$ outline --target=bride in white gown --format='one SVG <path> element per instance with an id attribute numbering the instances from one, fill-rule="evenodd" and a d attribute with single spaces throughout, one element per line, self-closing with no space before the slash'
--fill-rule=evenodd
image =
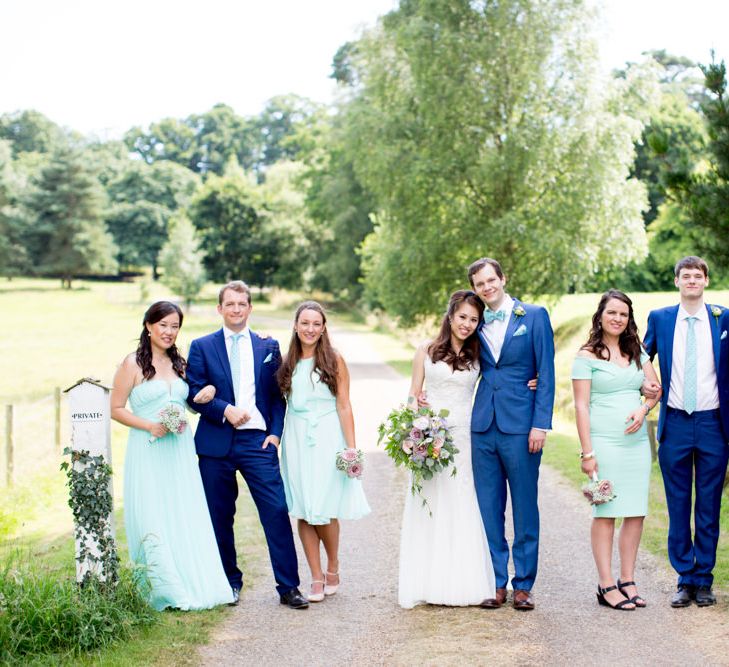
<path id="1" fill-rule="evenodd" d="M 462 290 L 453 293 L 438 338 L 419 347 L 413 363 L 413 374 L 408 401 L 414 407 L 425 383 L 428 402 L 435 411 L 445 408 L 450 411 L 447 422 L 459 452 L 455 459 L 457 474 L 453 478 L 450 468 L 423 483 L 422 494 L 429 506 L 423 507 L 422 498 L 407 491 L 401 533 L 399 580 L 399 605 L 405 609 L 426 603 L 453 606 L 477 605 L 495 595 L 494 572 L 474 486 L 471 461 L 470 426 L 473 391 L 478 377 L 478 340 L 477 329 L 483 315 L 483 305 L 474 292 Z"/>

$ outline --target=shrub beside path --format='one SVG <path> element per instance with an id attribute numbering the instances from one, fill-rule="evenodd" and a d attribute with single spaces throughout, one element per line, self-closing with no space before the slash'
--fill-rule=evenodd
<path id="1" fill-rule="evenodd" d="M 347 359 L 352 377 L 352 397 L 358 430 L 358 446 L 368 451 L 364 484 L 373 513 L 358 522 L 343 522 L 340 554 L 342 583 L 338 594 L 304 611 L 294 611 L 279 605 L 268 560 L 259 564 L 258 573 L 248 579 L 239 604 L 215 631 L 210 644 L 201 648 L 198 656 L 204 665 L 413 665 L 481 664 L 698 665 L 729 665 L 729 603 L 726 595 L 719 595 L 719 604 L 712 608 L 670 609 L 667 601 L 674 587 L 674 576 L 663 560 L 641 552 L 636 578 L 649 607 L 631 612 L 616 612 L 595 604 L 596 577 L 589 545 L 589 508 L 570 484 L 545 464 L 540 480 L 541 542 L 539 576 L 534 590 L 537 607 L 533 612 L 518 612 L 509 607 L 496 610 L 423 606 L 407 612 L 397 606 L 399 533 L 403 500 L 407 485 L 405 473 L 392 467 L 384 454 L 376 449 L 376 427 L 389 410 L 405 398 L 409 383 L 382 362 L 366 336 L 340 329 L 335 334 L 336 343 Z M 302 592 L 307 592 L 309 582 L 305 558 L 299 549 Z M 443 568 L 458 568 L 458 561 L 442 564 Z"/>

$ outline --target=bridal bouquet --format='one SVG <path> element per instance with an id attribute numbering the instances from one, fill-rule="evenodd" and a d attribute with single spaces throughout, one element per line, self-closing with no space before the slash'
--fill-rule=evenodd
<path id="1" fill-rule="evenodd" d="M 378 444 L 383 442 L 387 453 L 397 466 L 404 466 L 412 473 L 411 492 L 421 494 L 423 481 L 429 479 L 442 472 L 453 463 L 451 475 L 457 474 L 453 456 L 459 451 L 455 446 L 446 421 L 449 411 L 444 409 L 436 413 L 430 408 L 422 407 L 416 410 L 403 406 L 390 412 L 386 420 L 378 428 L 379 435 Z M 427 505 L 427 501 L 423 498 L 423 506 Z"/>
<path id="2" fill-rule="evenodd" d="M 344 473 L 350 478 L 360 478 L 363 471 L 364 457 L 364 453 L 361 449 L 346 448 L 336 454 L 336 468 Z"/>
<path id="3" fill-rule="evenodd" d="M 187 426 L 187 422 L 185 415 L 184 408 L 173 403 L 171 403 L 161 409 L 158 415 L 159 421 L 167 430 L 167 431 L 178 435 L 182 434 Z M 158 439 L 154 436 L 151 436 L 148 442 L 153 443 Z"/>
<path id="4" fill-rule="evenodd" d="M 599 480 L 597 474 L 593 472 L 592 481 L 585 484 L 582 488 L 583 494 L 592 505 L 600 505 L 611 501 L 617 497 L 614 491 L 612 482 L 608 480 Z"/>

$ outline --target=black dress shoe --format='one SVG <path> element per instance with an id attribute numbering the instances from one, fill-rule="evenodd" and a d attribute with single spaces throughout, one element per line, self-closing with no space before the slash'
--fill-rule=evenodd
<path id="1" fill-rule="evenodd" d="M 293 609 L 308 609 L 309 603 L 305 597 L 300 592 L 298 588 L 294 588 L 289 591 L 280 595 L 280 603 L 284 604 Z"/>
<path id="2" fill-rule="evenodd" d="M 712 591 L 711 587 L 705 586 L 701 586 L 696 589 L 695 595 L 695 599 L 697 606 L 701 607 L 710 606 L 716 604 L 716 598 Z"/>
<path id="3" fill-rule="evenodd" d="M 670 603 L 671 607 L 678 608 L 686 607 L 690 605 L 695 596 L 695 591 L 693 586 L 681 584 L 673 595 Z"/>
<path id="4" fill-rule="evenodd" d="M 228 605 L 231 606 L 237 606 L 239 601 L 239 599 L 240 589 L 236 587 L 232 587 L 233 601 Z"/>

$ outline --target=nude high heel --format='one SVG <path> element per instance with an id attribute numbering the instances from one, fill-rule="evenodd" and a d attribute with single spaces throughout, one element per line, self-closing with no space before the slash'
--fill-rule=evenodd
<path id="1" fill-rule="evenodd" d="M 338 572 L 335 573 L 327 572 L 325 574 L 325 578 L 324 595 L 329 596 L 335 595 L 339 587 L 339 583 L 335 584 L 328 584 L 326 581 L 327 577 L 340 577 Z"/>
<path id="2" fill-rule="evenodd" d="M 309 602 L 320 602 L 324 600 L 326 588 L 325 581 L 319 580 L 312 580 L 311 584 L 313 589 L 313 584 L 319 583 L 324 585 L 322 592 L 316 593 L 310 592 L 307 598 Z"/>

